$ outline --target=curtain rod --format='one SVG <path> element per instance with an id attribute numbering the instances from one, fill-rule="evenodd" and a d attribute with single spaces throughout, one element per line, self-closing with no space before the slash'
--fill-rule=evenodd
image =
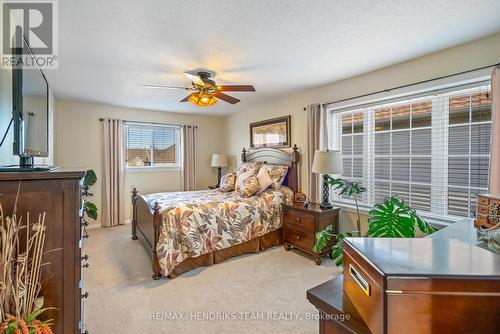
<path id="1" fill-rule="evenodd" d="M 198 127 L 194 125 L 178 124 L 167 123 L 157 122 L 138 121 L 129 120 L 124 120 L 122 121 L 131 123 L 148 124 L 160 125 L 173 126 L 185 126 L 183 125 L 190 127 L 198 128 Z M 100 123 L 101 122 L 105 120 L 105 118 L 99 118 Z"/>
<path id="2" fill-rule="evenodd" d="M 398 89 L 405 88 L 420 84 L 426 83 L 442 79 L 458 75 L 460 75 L 480 70 L 500 66 L 500 62 L 493 64 L 489 65 L 452 74 L 442 76 L 413 83 L 391 88 L 373 92 L 352 97 L 325 103 L 320 103 L 323 105 L 328 105 L 352 100 L 382 93 L 386 93 Z M 306 108 L 303 109 L 306 110 Z"/>

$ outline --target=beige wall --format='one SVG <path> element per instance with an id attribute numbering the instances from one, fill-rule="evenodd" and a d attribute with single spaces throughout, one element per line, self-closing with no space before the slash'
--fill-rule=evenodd
<path id="1" fill-rule="evenodd" d="M 226 118 L 226 132 L 228 140 L 228 153 L 237 157 L 242 147 L 249 147 L 249 131 L 248 126 L 250 122 L 262 120 L 285 115 L 291 115 L 292 144 L 296 144 L 303 150 L 306 146 L 306 128 L 307 121 L 306 114 L 303 108 L 307 105 L 313 103 L 324 103 L 400 86 L 459 72 L 495 63 L 500 61 L 500 33 L 470 43 L 452 48 L 403 63 L 300 93 L 295 94 L 258 105 Z M 354 220 L 352 215 L 346 213 L 341 216 L 342 230 L 351 230 L 350 226 Z M 307 189 L 307 179 L 303 167 L 300 180 L 305 193 Z M 302 163 L 307 159 L 306 154 L 302 154 Z M 235 166 L 236 160 L 233 159 L 231 169 Z"/>
<path id="2" fill-rule="evenodd" d="M 102 117 L 119 118 L 126 120 L 162 122 L 180 124 L 190 124 L 198 126 L 197 146 L 197 189 L 206 189 L 216 181 L 216 171 L 210 167 L 211 153 L 226 151 L 224 137 L 220 135 L 224 132 L 223 120 L 219 117 L 141 110 L 107 106 L 97 104 L 73 102 L 58 100 L 56 110 L 56 165 L 62 167 L 75 167 L 85 169 L 94 169 L 99 179 L 93 190 L 94 200 L 98 207 L 102 207 L 101 202 L 102 152 L 102 141 L 101 124 L 98 119 Z M 180 171 L 130 171 L 126 173 L 125 198 L 126 217 L 130 218 L 129 194 L 134 186 L 142 193 L 166 191 L 180 191 Z"/>

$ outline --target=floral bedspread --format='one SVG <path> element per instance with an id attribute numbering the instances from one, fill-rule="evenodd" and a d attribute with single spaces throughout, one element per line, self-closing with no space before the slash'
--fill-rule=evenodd
<path id="1" fill-rule="evenodd" d="M 281 187 L 277 189 L 268 189 L 260 194 L 247 198 L 241 197 L 234 192 L 224 193 L 218 190 L 210 190 L 182 192 L 157 193 L 146 195 L 146 199 L 152 207 L 156 201 L 160 205 L 163 218 L 157 249 L 157 253 L 164 275 L 169 275 L 175 267 L 185 259 L 198 256 L 239 244 L 280 228 L 281 223 L 282 203 L 293 203 L 293 191 L 287 187 Z"/>

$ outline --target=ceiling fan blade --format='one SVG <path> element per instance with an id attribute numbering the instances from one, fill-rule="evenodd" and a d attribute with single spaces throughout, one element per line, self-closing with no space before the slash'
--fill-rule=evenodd
<path id="1" fill-rule="evenodd" d="M 196 75 L 195 75 L 188 73 L 185 72 L 184 74 L 188 77 L 189 80 L 197 85 L 201 86 L 205 86 L 205 84 L 201 78 Z"/>
<path id="2" fill-rule="evenodd" d="M 239 102 L 240 102 L 240 100 L 228 95 L 218 92 L 220 93 L 215 93 L 214 96 L 222 100 L 231 104 L 235 104 Z"/>
<path id="3" fill-rule="evenodd" d="M 188 102 L 190 97 L 195 93 L 193 93 L 187 96 L 183 99 L 178 102 Z"/>
<path id="4" fill-rule="evenodd" d="M 193 88 L 189 87 L 171 86 L 165 85 L 147 84 L 143 86 L 145 86 L 149 88 L 164 89 L 170 89 L 187 90 L 193 90 Z"/>
<path id="5" fill-rule="evenodd" d="M 243 92 L 248 91 L 255 91 L 255 88 L 251 85 L 220 85 L 216 87 L 221 91 L 239 91 Z"/>

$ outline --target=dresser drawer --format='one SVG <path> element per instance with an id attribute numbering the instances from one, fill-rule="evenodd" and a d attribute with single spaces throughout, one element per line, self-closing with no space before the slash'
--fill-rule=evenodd
<path id="1" fill-rule="evenodd" d="M 343 273 L 344 282 L 343 283 L 344 291 L 351 301 L 370 330 L 375 334 L 383 334 L 383 319 L 384 303 L 383 276 L 369 263 L 362 258 L 355 250 L 344 242 Z"/>
<path id="2" fill-rule="evenodd" d="M 298 211 L 292 210 L 286 210 L 284 213 L 284 219 L 285 225 L 290 226 L 294 228 L 309 232 L 314 233 L 315 230 L 314 225 L 315 220 L 314 216 L 309 214 Z"/>
<path id="3" fill-rule="evenodd" d="M 314 234 L 313 234 L 292 228 L 285 227 L 284 232 L 284 241 L 294 246 L 301 248 L 305 250 L 312 251 L 315 240 Z"/>
<path id="4" fill-rule="evenodd" d="M 476 213 L 480 214 L 487 215 L 489 210 L 489 206 L 483 205 L 478 205 L 478 212 Z"/>
<path id="5" fill-rule="evenodd" d="M 486 223 L 488 222 L 488 218 L 487 214 L 483 214 L 479 213 L 480 214 L 477 214 L 476 220 L 481 223 Z"/>
<path id="6" fill-rule="evenodd" d="M 489 203 L 489 198 L 481 196 L 479 196 L 478 199 L 478 204 L 484 205 L 488 205 Z"/>

